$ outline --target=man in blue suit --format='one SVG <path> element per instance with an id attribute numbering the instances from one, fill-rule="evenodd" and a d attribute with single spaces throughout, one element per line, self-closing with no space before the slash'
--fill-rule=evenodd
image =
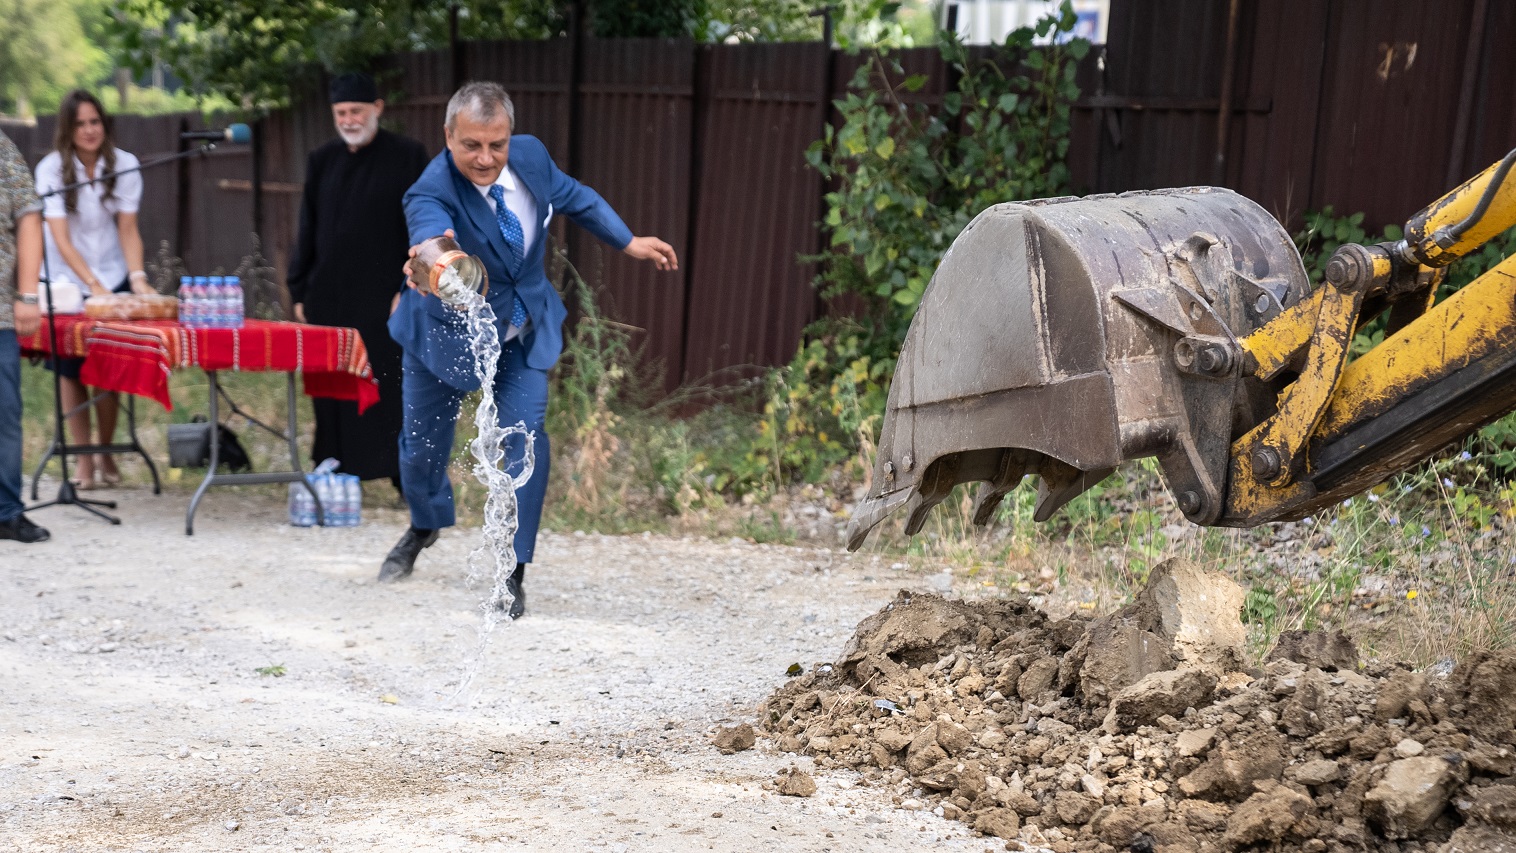
<path id="1" fill-rule="evenodd" d="M 463 250 L 482 259 L 489 275 L 488 295 L 503 345 L 493 389 L 502 426 L 524 421 L 535 434 L 535 471 L 518 495 L 519 525 L 514 542 L 518 563 L 506 586 L 513 598 L 509 615 L 513 620 L 524 613 L 524 572 L 533 555 L 549 471 L 550 446 L 544 432 L 549 370 L 560 356 L 566 308 L 543 272 L 547 228 L 554 214 L 564 214 L 611 246 L 665 270 L 678 269 L 673 247 L 656 237 L 636 237 L 602 197 L 559 170 L 538 138 L 514 135 L 514 107 L 503 87 L 492 83 L 468 83 L 449 100 L 445 121 L 446 150 L 434 158 L 403 199 L 412 244 L 446 233 L 455 237 Z M 403 422 L 400 440 L 400 477 L 412 524 L 388 555 L 378 577 L 383 583 L 410 575 L 417 555 L 436 540 L 439 529 L 455 524 L 454 497 L 447 471 L 461 400 L 478 387 L 463 313 L 412 287 L 402 291 L 387 326 L 403 350 Z M 507 471 L 518 473 L 524 461 L 524 440 L 517 435 L 506 448 Z"/>

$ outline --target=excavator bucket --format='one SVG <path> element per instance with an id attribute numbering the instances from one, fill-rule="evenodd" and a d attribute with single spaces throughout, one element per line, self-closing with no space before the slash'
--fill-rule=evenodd
<path id="1" fill-rule="evenodd" d="M 1197 524 L 1213 523 L 1223 511 L 1230 441 L 1269 414 L 1278 389 L 1246 374 L 1238 341 L 1309 294 L 1309 282 L 1289 235 L 1267 212 L 1246 198 L 1223 189 L 1191 188 L 998 205 L 978 216 L 946 252 L 907 333 L 889 395 L 872 485 L 851 517 L 847 547 L 859 548 L 870 530 L 900 506 L 907 509 L 906 532 L 918 532 L 929 510 L 961 483 L 980 483 L 973 519 L 987 524 L 1004 495 L 1030 475 L 1039 478 L 1035 516 L 1040 521 L 1108 475 L 1123 461 L 1154 455 L 1183 512 Z"/>

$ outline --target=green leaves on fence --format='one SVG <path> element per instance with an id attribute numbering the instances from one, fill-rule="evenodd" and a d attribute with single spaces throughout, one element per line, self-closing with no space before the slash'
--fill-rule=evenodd
<path id="1" fill-rule="evenodd" d="M 868 52 L 845 97 L 835 103 L 843 123 L 809 148 L 807 162 L 839 186 L 826 197 L 831 252 L 821 256 L 820 282 L 828 296 L 853 293 L 865 297 L 881 339 L 877 355 L 887 355 L 900 342 L 943 252 L 977 214 L 996 203 L 1067 194 L 1070 176 L 1066 164 L 1071 106 L 1080 93 L 1074 79 L 1077 63 L 1089 50 L 1087 41 L 1064 39 L 1076 20 L 1067 1 L 1057 14 L 1032 27 L 1015 31 L 987 57 L 943 33 L 941 51 L 947 73 L 938 105 L 920 94 L 932 82 L 925 74 L 906 75 L 899 61 L 881 49 Z"/>

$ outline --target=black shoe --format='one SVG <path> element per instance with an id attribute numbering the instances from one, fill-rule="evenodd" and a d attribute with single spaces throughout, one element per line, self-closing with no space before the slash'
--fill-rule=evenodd
<path id="1" fill-rule="evenodd" d="M 438 538 L 438 530 L 426 530 L 410 527 L 388 554 L 377 577 L 380 583 L 395 581 L 409 576 L 414 568 L 414 562 L 421 550 L 433 544 Z"/>
<path id="2" fill-rule="evenodd" d="M 507 613 L 508 618 L 514 621 L 522 617 L 525 613 L 524 577 L 525 563 L 518 563 L 517 567 L 505 582 L 505 588 L 512 598 Z M 506 609 L 503 600 L 496 603 L 502 609 Z"/>
<path id="3" fill-rule="evenodd" d="M 33 523 L 22 514 L 4 522 L 0 522 L 0 539 L 16 540 L 23 543 L 34 543 L 50 540 L 50 534 L 48 530 Z"/>

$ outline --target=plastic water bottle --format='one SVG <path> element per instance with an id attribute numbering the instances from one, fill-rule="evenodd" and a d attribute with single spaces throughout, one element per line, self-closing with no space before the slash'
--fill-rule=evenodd
<path id="1" fill-rule="evenodd" d="M 356 481 L 353 477 L 344 476 L 339 479 L 342 495 L 341 499 L 343 512 L 342 521 L 342 526 L 347 527 L 355 526 L 357 522 L 358 504 L 359 499 L 355 492 Z"/>
<path id="2" fill-rule="evenodd" d="M 345 498 L 342 480 L 337 476 L 329 475 L 326 480 L 330 496 L 330 501 L 327 505 L 326 527 L 340 527 L 345 526 L 346 513 Z"/>
<path id="3" fill-rule="evenodd" d="M 341 510 L 340 526 L 349 527 L 354 525 L 355 509 L 351 487 L 351 480 L 347 477 L 340 477 L 338 481 L 341 494 L 340 498 Z"/>
<path id="4" fill-rule="evenodd" d="M 198 328 L 205 328 L 210 324 L 210 320 L 207 302 L 208 292 L 208 282 L 206 276 L 193 276 L 191 288 L 192 316 L 194 320 L 193 327 Z"/>
<path id="5" fill-rule="evenodd" d="M 180 301 L 179 306 L 179 321 L 186 326 L 194 326 L 193 308 L 194 304 L 191 298 L 192 284 L 192 278 L 186 275 L 180 277 L 178 295 Z"/>
<path id="6" fill-rule="evenodd" d="M 316 482 L 317 495 L 320 501 L 325 526 L 334 526 L 339 515 L 339 510 L 333 487 L 333 479 L 329 476 L 319 476 Z"/>
<path id="7" fill-rule="evenodd" d="M 214 328 L 223 328 L 227 325 L 223 310 L 224 277 L 220 276 L 208 276 L 207 301 L 208 326 Z"/>
<path id="8" fill-rule="evenodd" d="M 228 328 L 240 328 L 244 325 L 245 311 L 245 295 L 238 276 L 227 276 L 224 281 L 225 294 L 224 299 L 226 306 L 225 310 Z"/>
<path id="9" fill-rule="evenodd" d="M 313 499 L 307 491 L 305 485 L 299 482 L 289 483 L 290 498 L 289 503 L 289 521 L 292 526 L 301 527 L 315 526 L 315 513 Z"/>

